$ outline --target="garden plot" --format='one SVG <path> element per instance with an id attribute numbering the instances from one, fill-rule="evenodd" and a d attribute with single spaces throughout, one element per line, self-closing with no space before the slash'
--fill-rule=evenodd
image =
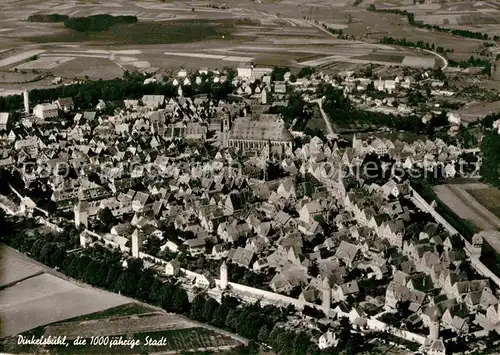
<path id="1" fill-rule="evenodd" d="M 92 336 L 98 336 L 102 335 L 111 336 L 125 334 L 130 331 L 136 333 L 140 333 L 174 329 L 192 328 L 195 324 L 178 315 L 157 312 L 159 313 L 108 318 L 110 319 L 93 320 L 78 322 L 71 322 L 50 326 L 45 329 L 45 336 L 56 336 L 64 334 L 70 339 L 74 339 L 78 337 L 88 338 Z"/>
<path id="2" fill-rule="evenodd" d="M 213 330 L 200 327 L 193 327 L 182 329 L 172 329 L 164 331 L 137 333 L 133 334 L 133 338 L 140 341 L 140 345 L 133 348 L 121 346 L 115 347 L 103 346 L 81 346 L 55 347 L 50 348 L 58 354 L 62 354 L 66 353 L 73 354 L 130 354 L 149 353 L 176 354 L 185 352 L 212 351 L 228 350 L 235 347 L 242 345 L 243 343 L 226 335 Z M 118 338 L 127 339 L 134 331 L 129 329 L 127 332 L 115 337 L 110 338 L 110 340 Z M 146 344 L 147 339 L 157 342 Z M 89 338 L 86 344 L 91 343 Z M 158 344 L 161 339 L 162 344 Z"/>

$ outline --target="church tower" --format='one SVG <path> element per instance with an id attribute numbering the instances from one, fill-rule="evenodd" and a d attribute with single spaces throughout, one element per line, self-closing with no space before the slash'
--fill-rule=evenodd
<path id="1" fill-rule="evenodd" d="M 137 229 L 136 228 L 132 235 L 132 257 L 137 258 L 139 258 L 140 254 L 140 249 L 142 245 L 143 239 L 143 232 L 142 232 Z"/>
<path id="2" fill-rule="evenodd" d="M 224 261 L 220 267 L 220 288 L 221 290 L 225 290 L 227 289 L 228 281 L 228 273 L 227 266 L 225 262 Z"/>
<path id="3" fill-rule="evenodd" d="M 267 88 L 263 88 L 261 92 L 261 104 L 266 105 L 268 101 L 267 94 Z"/>
<path id="4" fill-rule="evenodd" d="M 75 228 L 77 228 L 78 229 L 82 224 L 86 229 L 88 226 L 88 209 L 87 211 L 88 203 L 85 201 L 80 201 L 75 205 L 74 210 L 74 216 Z"/>
<path id="5" fill-rule="evenodd" d="M 222 144 L 223 148 L 228 146 L 228 141 L 229 133 L 231 126 L 231 121 L 230 114 L 225 114 L 222 120 L 221 125 L 221 132 Z"/>
<path id="6" fill-rule="evenodd" d="M 325 278 L 322 283 L 322 309 L 326 317 L 329 314 L 331 305 L 331 288 L 329 283 L 328 278 Z"/>
<path id="7" fill-rule="evenodd" d="M 25 114 L 29 114 L 30 113 L 29 102 L 29 93 L 27 89 L 24 89 L 23 95 L 24 103 L 24 108 Z"/>

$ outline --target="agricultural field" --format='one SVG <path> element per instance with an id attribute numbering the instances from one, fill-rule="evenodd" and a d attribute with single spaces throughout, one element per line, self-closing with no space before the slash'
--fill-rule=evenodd
<path id="1" fill-rule="evenodd" d="M 57 336 L 62 334 L 66 335 L 69 339 L 76 339 L 78 336 L 88 338 L 99 335 L 116 336 L 132 331 L 135 333 L 154 332 L 164 330 L 189 328 L 193 327 L 194 323 L 180 316 L 173 314 L 167 314 L 163 312 L 157 311 L 136 315 L 130 315 L 107 318 L 62 323 L 46 327 L 44 334 L 46 336 Z"/>
<path id="2" fill-rule="evenodd" d="M 21 83 L 25 83 L 33 81 L 36 81 L 40 79 L 41 75 L 36 73 L 20 72 L 4 71 L 0 71 L 0 83 L 9 84 Z"/>
<path id="3" fill-rule="evenodd" d="M 36 265 L 25 261 L 19 258 L 14 254 L 8 252 L 6 248 L 0 248 L 0 289 L 5 287 L 42 273 L 43 273 L 43 269 Z"/>
<path id="4" fill-rule="evenodd" d="M 38 326 L 113 307 L 127 302 L 126 298 L 106 292 L 82 287 L 47 273 L 43 273 L 20 282 L 1 291 L 0 296 L 2 300 L 2 327 L 0 331 L 0 337 L 10 336 Z"/>
<path id="5" fill-rule="evenodd" d="M 19 65 L 14 68 L 18 70 L 43 69 L 51 69 L 62 64 L 75 59 L 74 57 L 57 57 L 45 57 L 24 63 Z"/>
<path id="6" fill-rule="evenodd" d="M 1 276 L 1 284 L 4 288 L 0 290 L 1 307 L 0 320 L 0 338 L 14 335 L 44 325 L 87 314 L 104 310 L 130 302 L 127 298 L 100 290 L 78 285 L 57 276 L 35 262 L 31 262 L 29 258 L 9 248 L 2 246 L 0 250 L 1 256 L 0 264 Z"/>
<path id="7" fill-rule="evenodd" d="M 485 207 L 497 217 L 500 218 L 500 207 L 499 203 L 500 199 L 500 191 L 498 188 L 490 187 L 484 187 L 468 189 L 467 192 L 476 200 Z"/>
<path id="8" fill-rule="evenodd" d="M 481 183 L 470 183 L 466 184 L 455 185 L 453 184 L 436 186 L 434 190 L 439 199 L 461 218 L 469 221 L 475 224 L 480 230 L 500 230 L 500 219 L 498 216 L 498 206 L 497 201 L 491 197 L 492 196 L 500 197 L 500 190 L 493 188 Z M 486 195 L 492 195 L 487 198 Z"/>
<path id="9" fill-rule="evenodd" d="M 163 331 L 134 333 L 131 329 L 122 334 L 115 336 L 109 338 L 110 342 L 115 339 L 133 339 L 140 344 L 137 346 L 111 346 L 107 345 L 95 346 L 78 346 L 70 344 L 68 347 L 48 347 L 49 353 L 60 354 L 131 354 L 159 352 L 173 354 L 185 351 L 191 352 L 196 351 L 214 351 L 227 350 L 244 344 L 226 335 L 201 327 L 191 327 L 193 328 L 172 329 Z M 92 338 L 86 338 L 89 343 Z"/>
<path id="10" fill-rule="evenodd" d="M 458 113 L 463 121 L 468 122 L 472 122 L 482 118 L 488 115 L 493 114 L 500 111 L 500 100 L 496 101 L 490 102 L 471 102 L 466 105 L 458 111 Z"/>
<path id="11" fill-rule="evenodd" d="M 141 70 L 172 69 L 182 66 L 188 69 L 196 69 L 203 67 L 235 66 L 242 62 L 247 63 L 252 61 L 260 66 L 283 66 L 300 67 L 306 65 L 317 65 L 319 69 L 333 72 L 344 63 L 355 67 L 370 63 L 389 65 L 433 66 L 440 61 L 431 53 L 419 52 L 412 49 L 380 45 L 376 36 L 389 33 L 395 28 L 391 21 L 380 21 L 379 14 L 370 13 L 362 7 L 350 7 L 351 1 L 328 2 L 318 1 L 307 4 L 294 0 L 249 2 L 240 0 L 231 0 L 226 2 L 228 9 L 209 8 L 209 2 L 170 2 L 150 1 L 132 2 L 123 0 L 84 2 L 74 1 L 69 3 L 64 1 L 4 0 L 0 17 L 0 68 L 7 70 L 40 71 L 53 77 L 58 75 L 66 82 L 75 78 L 112 78 L 122 75 L 123 70 Z M 28 17 L 37 14 L 55 14 L 78 17 L 100 14 L 137 16 L 138 20 L 135 24 L 116 25 L 102 32 L 79 32 L 66 28 L 63 23 L 29 22 Z M 324 29 L 321 24 L 357 37 L 353 40 L 339 39 Z M 134 54 L 114 54 L 125 50 Z M 42 87 L 46 82 L 40 82 L 38 86 Z M 408 31 L 415 31 L 408 26 Z"/>

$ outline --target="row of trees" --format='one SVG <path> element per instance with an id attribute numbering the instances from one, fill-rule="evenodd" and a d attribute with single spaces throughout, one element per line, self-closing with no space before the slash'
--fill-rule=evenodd
<path id="1" fill-rule="evenodd" d="M 483 153 L 483 160 L 480 172 L 483 179 L 489 183 L 495 186 L 500 187 L 500 135 L 496 132 L 493 131 L 486 135 L 482 140 L 481 145 L 481 149 Z"/>
<path id="2" fill-rule="evenodd" d="M 368 7 L 368 11 L 374 11 L 395 14 L 406 16 L 410 25 L 415 27 L 428 29 L 463 37 L 468 38 L 483 40 L 489 40 L 500 41 L 500 36 L 496 35 L 490 36 L 484 33 L 467 30 L 442 27 L 435 25 L 426 24 L 420 21 L 416 21 L 414 14 L 405 10 L 397 9 L 377 9 L 375 5 L 373 4 Z"/>
<path id="3" fill-rule="evenodd" d="M 440 46 L 436 47 L 433 43 L 431 44 L 427 42 L 420 40 L 416 42 L 409 41 L 404 38 L 400 39 L 395 38 L 388 36 L 384 36 L 380 43 L 385 44 L 392 45 L 396 45 L 415 48 L 419 48 L 423 49 L 432 50 L 443 54 L 448 52 L 452 52 L 453 50 L 444 48 Z"/>
<path id="4" fill-rule="evenodd" d="M 449 65 L 452 67 L 468 68 L 471 67 L 482 67 L 483 69 L 483 74 L 491 75 L 491 62 L 487 59 L 479 58 L 472 56 L 467 60 L 460 61 L 448 60 Z"/>
<path id="5" fill-rule="evenodd" d="M 336 35 L 341 39 L 346 39 L 349 37 L 346 35 L 344 35 L 344 33 L 342 29 L 335 29 L 327 26 L 327 25 L 323 23 L 322 26 L 323 28 L 332 34 Z"/>

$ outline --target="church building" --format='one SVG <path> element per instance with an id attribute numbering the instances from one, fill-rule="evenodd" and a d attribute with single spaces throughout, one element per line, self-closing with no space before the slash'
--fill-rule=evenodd
<path id="1" fill-rule="evenodd" d="M 282 154 L 287 151 L 291 151 L 293 137 L 286 127 L 284 122 L 275 115 L 262 115 L 257 119 L 251 119 L 247 117 L 242 117 L 236 118 L 228 130 L 227 123 L 223 125 L 223 131 L 228 131 L 226 146 L 229 147 L 237 148 L 244 152 L 257 152 L 267 148 L 272 153 Z"/>

